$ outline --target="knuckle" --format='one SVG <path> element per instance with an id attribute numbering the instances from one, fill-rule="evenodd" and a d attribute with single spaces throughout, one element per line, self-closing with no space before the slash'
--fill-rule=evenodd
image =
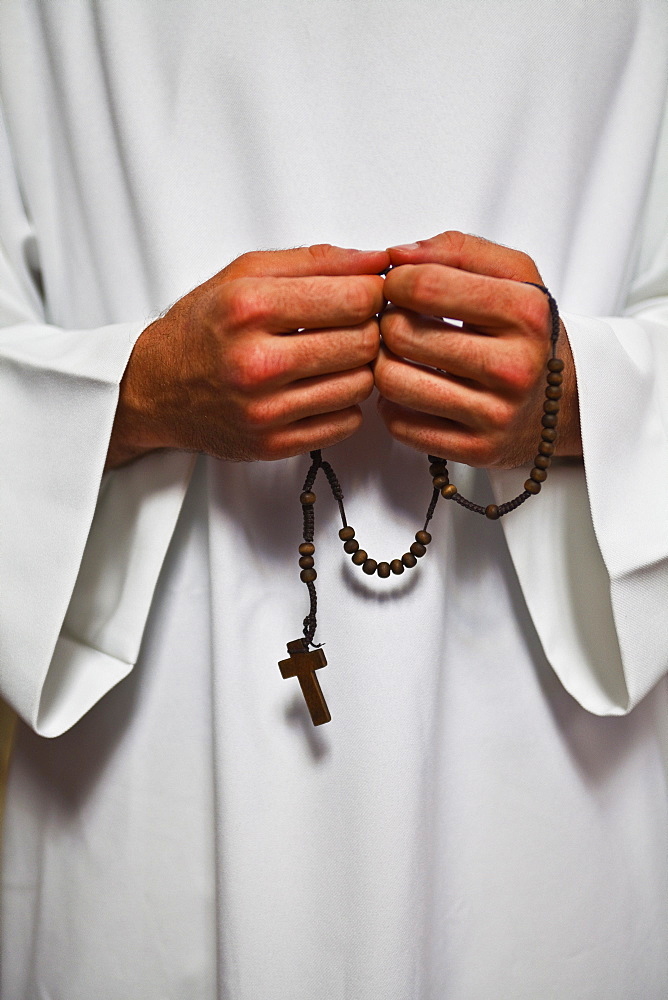
<path id="1" fill-rule="evenodd" d="M 223 306 L 227 323 L 234 328 L 239 328 L 261 324 L 267 317 L 267 312 L 266 302 L 260 291 L 259 284 L 251 279 L 240 279 L 224 287 L 221 291 L 223 298 Z"/>
<path id="2" fill-rule="evenodd" d="M 354 403 L 358 403 L 368 398 L 373 390 L 375 384 L 373 373 L 370 368 L 366 367 L 361 369 L 356 379 L 355 389 L 352 401 Z"/>
<path id="3" fill-rule="evenodd" d="M 361 324 L 376 312 L 377 296 L 376 291 L 372 283 L 361 277 L 360 278 L 350 279 L 349 288 L 347 292 L 347 309 L 351 322 Z"/>
<path id="4" fill-rule="evenodd" d="M 250 393 L 262 386 L 277 374 L 277 367 L 275 358 L 261 344 L 244 342 L 230 349 L 227 360 L 226 380 L 237 390 L 243 393 Z"/>
<path id="5" fill-rule="evenodd" d="M 363 416 L 358 406 L 353 405 L 335 415 L 334 419 L 330 422 L 328 428 L 323 435 L 323 446 L 328 446 L 350 437 L 353 433 L 359 429 L 363 421 Z"/>
<path id="6" fill-rule="evenodd" d="M 517 417 L 517 412 L 516 407 L 506 401 L 496 398 L 489 407 L 487 418 L 489 424 L 495 431 L 503 433 L 512 429 Z"/>
<path id="7" fill-rule="evenodd" d="M 401 313 L 393 309 L 384 314 L 381 321 L 381 328 L 384 342 L 393 352 L 401 355 L 405 350 L 408 345 L 408 336 L 409 328 L 405 316 Z"/>
<path id="8" fill-rule="evenodd" d="M 497 376 L 507 389 L 515 395 L 523 396 L 533 389 L 539 370 L 525 354 L 510 360 L 503 366 L 497 370 Z"/>
<path id="9" fill-rule="evenodd" d="M 261 252 L 259 251 L 249 251 L 238 256 L 231 261 L 219 272 L 219 276 L 227 283 L 235 280 L 247 274 L 252 274 L 256 269 L 259 262 L 258 258 Z"/>
<path id="10" fill-rule="evenodd" d="M 332 245 L 327 243 L 318 244 L 312 245 L 307 248 L 310 255 L 316 264 L 322 264 L 329 259 L 332 253 L 333 249 Z"/>
<path id="11" fill-rule="evenodd" d="M 248 251 L 235 258 L 231 266 L 243 273 L 244 272 L 254 272 L 261 263 L 266 251 L 252 250 L 254 251 Z"/>
<path id="12" fill-rule="evenodd" d="M 442 233 L 441 238 L 449 258 L 452 262 L 453 266 L 457 266 L 457 262 L 459 261 L 467 241 L 470 237 L 458 230 L 449 230 Z"/>
<path id="13" fill-rule="evenodd" d="M 522 296 L 517 308 L 517 316 L 519 323 L 533 335 L 545 336 L 549 328 L 549 306 L 546 296 L 537 289 L 526 288 L 532 293 Z"/>
<path id="14" fill-rule="evenodd" d="M 418 305 L 422 303 L 429 305 L 438 300 L 442 292 L 442 271 L 439 265 L 431 264 L 415 266 L 410 275 L 408 281 L 412 297 Z"/>
<path id="15" fill-rule="evenodd" d="M 472 442 L 470 446 L 470 463 L 473 467 L 480 468 L 494 468 L 498 463 L 500 458 L 501 452 L 498 442 L 487 437 L 479 438 Z"/>
<path id="16" fill-rule="evenodd" d="M 395 382 L 393 375 L 394 365 L 385 359 L 376 364 L 374 371 L 374 380 L 377 388 L 384 398 L 391 399 L 394 394 L 393 386 Z"/>
<path id="17" fill-rule="evenodd" d="M 237 361 L 231 359 L 227 375 L 228 380 L 233 388 L 242 393 L 250 392 L 255 388 L 259 381 L 254 367 L 247 358 L 242 357 Z"/>
<path id="18" fill-rule="evenodd" d="M 266 435 L 257 442 L 255 450 L 258 460 L 263 461 L 277 461 L 288 456 L 290 452 L 281 437 L 277 435 Z"/>
<path id="19" fill-rule="evenodd" d="M 384 398 L 389 399 L 390 397 L 390 389 L 384 374 L 380 369 L 376 368 L 374 375 L 374 384 L 379 394 Z"/>
<path id="20" fill-rule="evenodd" d="M 375 359 L 378 353 L 380 344 L 380 330 L 377 322 L 370 322 L 362 327 L 360 339 L 360 347 L 363 363 L 368 363 Z"/>
<path id="21" fill-rule="evenodd" d="M 515 260 L 515 270 L 518 275 L 537 275 L 537 271 L 535 263 L 532 257 L 526 252 L 519 250 L 514 250 L 513 252 Z"/>
<path id="22" fill-rule="evenodd" d="M 264 399 L 260 399 L 248 402 L 244 409 L 244 419 L 247 426 L 251 431 L 260 431 L 272 423 L 274 416 L 274 408 L 268 400 Z"/>

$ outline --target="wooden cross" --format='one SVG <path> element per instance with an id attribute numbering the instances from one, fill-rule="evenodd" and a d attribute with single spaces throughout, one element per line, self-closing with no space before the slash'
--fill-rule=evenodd
<path id="1" fill-rule="evenodd" d="M 300 638 L 286 644 L 290 656 L 278 663 L 283 679 L 297 676 L 314 726 L 318 726 L 332 720 L 316 675 L 315 671 L 328 664 L 323 651 L 319 648 L 309 651 L 305 638 Z"/>

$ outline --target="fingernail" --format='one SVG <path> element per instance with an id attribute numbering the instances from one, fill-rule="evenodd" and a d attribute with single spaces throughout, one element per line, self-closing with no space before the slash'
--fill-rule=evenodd
<path id="1" fill-rule="evenodd" d="M 398 250 L 400 251 L 411 252 L 419 249 L 419 243 L 415 242 L 417 243 L 412 243 L 403 245 L 399 245 L 393 246 L 388 249 L 392 250 Z"/>

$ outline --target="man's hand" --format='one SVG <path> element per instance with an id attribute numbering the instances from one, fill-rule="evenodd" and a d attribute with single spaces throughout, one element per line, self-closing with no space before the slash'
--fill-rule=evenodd
<path id="1" fill-rule="evenodd" d="M 539 441 L 549 346 L 550 316 L 547 297 L 539 290 L 521 282 L 543 283 L 534 262 L 525 254 L 458 232 L 448 232 L 411 246 L 390 248 L 393 269 L 385 280 L 384 294 L 393 307 L 382 316 L 381 329 L 383 344 L 375 366 L 375 381 L 381 396 L 378 407 L 391 435 L 418 450 L 477 467 L 511 468 L 531 461 Z M 557 452 L 561 455 L 581 455 L 577 393 L 572 357 L 563 324 L 557 351 L 565 363 Z"/>
<path id="2" fill-rule="evenodd" d="M 374 389 L 370 365 L 380 348 L 377 314 L 383 307 L 383 280 L 377 275 L 390 264 L 387 252 L 362 252 L 323 245 L 284 251 L 247 253 L 183 298 L 139 336 L 124 376 L 106 466 L 111 469 L 158 448 L 176 448 L 238 461 L 273 460 L 332 445 L 355 433 L 362 421 L 359 405 Z"/>

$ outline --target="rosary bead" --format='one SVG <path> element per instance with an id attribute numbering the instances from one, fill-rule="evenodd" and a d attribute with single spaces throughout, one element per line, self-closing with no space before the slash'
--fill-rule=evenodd
<path id="1" fill-rule="evenodd" d="M 483 507 L 461 496 L 456 486 L 450 482 L 446 460 L 429 454 L 429 469 L 435 491 L 426 514 L 427 524 L 433 514 L 439 494 L 445 499 L 453 499 L 469 510 L 495 520 L 519 506 L 530 495 L 540 494 L 542 483 L 546 481 L 555 445 L 562 387 L 564 363 L 561 359 L 551 358 L 547 365 L 548 370 L 543 407 L 541 438 L 529 477 L 524 484 L 524 492 L 512 500 L 499 506 L 493 503 Z M 419 558 L 425 555 L 433 537 L 425 528 L 418 530 L 408 552 L 399 559 L 378 562 L 359 546 L 353 526 L 346 525 L 342 502 L 343 496 L 340 485 L 330 465 L 322 460 L 319 452 L 312 452 L 313 462 L 306 481 L 313 483 L 320 468 L 324 469 L 332 492 L 340 507 L 344 524 L 339 531 L 344 551 L 352 557 L 352 562 L 370 576 L 376 573 L 382 578 L 388 578 L 391 574 L 400 575 L 408 568 L 415 567 Z M 314 562 L 315 545 L 312 540 L 305 540 L 299 546 L 300 580 L 309 586 L 311 606 L 309 616 L 304 619 L 306 642 L 311 644 L 316 625 L 316 596 L 313 584 L 317 577 Z M 316 493 L 311 489 L 304 489 L 300 496 L 304 520 L 304 536 L 313 539 L 314 513 L 310 508 L 316 501 Z M 554 302 L 549 296 L 553 324 L 558 316 Z"/>

